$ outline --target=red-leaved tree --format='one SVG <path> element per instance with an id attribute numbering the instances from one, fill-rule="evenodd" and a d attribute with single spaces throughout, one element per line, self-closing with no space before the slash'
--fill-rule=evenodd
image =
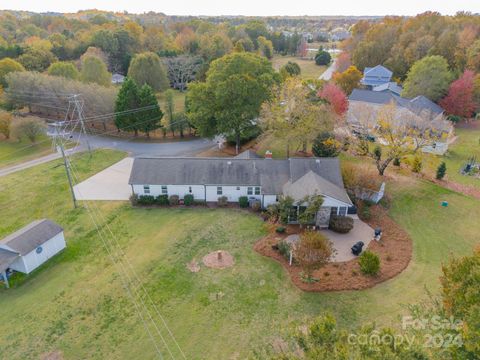
<path id="1" fill-rule="evenodd" d="M 474 97 L 474 80 L 475 76 L 473 72 L 474 71 L 466 70 L 459 79 L 455 80 L 450 86 L 447 96 L 440 101 L 440 104 L 448 114 L 459 116 L 465 118 L 470 118 L 473 114 L 476 108 Z"/>
<path id="2" fill-rule="evenodd" d="M 335 70 L 338 72 L 343 72 L 347 70 L 351 65 L 351 61 L 349 53 L 348 53 L 344 51 L 338 55 L 336 60 L 335 61 L 336 66 Z"/>
<path id="3" fill-rule="evenodd" d="M 325 100 L 329 102 L 333 109 L 336 114 L 341 116 L 347 111 L 348 107 L 348 101 L 347 97 L 343 91 L 340 87 L 332 83 L 328 83 L 318 92 L 317 96 L 320 98 Z"/>

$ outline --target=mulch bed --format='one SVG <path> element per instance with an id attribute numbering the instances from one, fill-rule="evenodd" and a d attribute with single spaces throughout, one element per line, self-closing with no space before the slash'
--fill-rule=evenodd
<path id="1" fill-rule="evenodd" d="M 317 292 L 351 290 L 357 290 L 369 288 L 394 277 L 403 271 L 408 265 L 412 256 L 412 240 L 406 232 L 388 216 L 386 210 L 380 206 L 373 206 L 371 210 L 372 220 L 366 222 L 373 228 L 381 227 L 383 231 L 381 242 L 371 241 L 367 248 L 380 256 L 381 264 L 379 275 L 372 277 L 361 274 L 357 258 L 346 262 L 330 263 L 319 270 L 314 272 L 313 276 L 320 280 L 313 283 L 305 283 L 301 278 L 302 269 L 296 265 L 289 266 L 288 261 L 277 251 L 272 249 L 272 245 L 276 245 L 278 241 L 293 233 L 299 232 L 298 227 L 288 227 L 285 234 L 275 234 L 275 225 L 271 225 L 270 234 L 258 241 L 254 246 L 254 250 L 262 255 L 270 257 L 281 263 L 288 272 L 293 283 L 302 290 L 310 292 Z"/>

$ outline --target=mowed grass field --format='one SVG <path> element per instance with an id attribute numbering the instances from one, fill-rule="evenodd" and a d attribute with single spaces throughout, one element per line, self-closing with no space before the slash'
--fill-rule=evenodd
<path id="1" fill-rule="evenodd" d="M 287 56 L 275 55 L 272 60 L 272 64 L 275 70 L 279 70 L 282 66 L 286 64 L 290 61 L 295 62 L 300 66 L 301 72 L 300 76 L 304 79 L 317 79 L 327 68 L 327 66 L 320 66 L 316 65 L 314 60 L 303 59 L 293 56 Z"/>
<path id="2" fill-rule="evenodd" d="M 7 140 L 1 137 L 0 138 L 0 168 L 12 166 L 22 162 L 28 161 L 41 156 L 47 155 L 53 152 L 51 140 L 45 135 L 38 138 L 35 144 L 33 144 L 26 138 L 20 140 L 12 139 Z"/>
<path id="3" fill-rule="evenodd" d="M 287 275 L 277 263 L 254 252 L 252 246 L 265 232 L 263 221 L 252 214 L 232 209 L 159 209 L 133 208 L 125 202 L 97 202 L 98 210 L 94 217 L 105 237 L 107 225 L 139 276 L 142 283 L 161 313 L 188 359 L 216 359 L 245 358 L 255 350 L 273 343 L 294 322 L 303 322 L 327 311 L 334 313 L 342 326 L 351 327 L 375 321 L 379 324 L 400 327 L 399 315 L 407 313 L 405 306 L 426 297 L 425 286 L 435 292 L 439 285 L 440 266 L 451 254 L 466 255 L 479 240 L 478 201 L 420 180 L 408 180 L 387 184 L 387 192 L 392 196 L 390 213 L 411 235 L 414 241 L 414 259 L 408 269 L 398 277 L 369 290 L 331 293 L 304 293 L 292 285 Z M 17 279 L 12 288 L 0 290 L 0 358 L 16 359 L 37 358 L 45 353 L 60 351 L 66 359 L 156 359 L 155 350 L 122 284 L 119 270 L 110 260 L 90 217 L 93 202 L 85 203 L 73 210 L 63 168 L 53 162 L 0 178 L 0 238 L 35 219 L 48 217 L 65 227 L 67 249 L 28 277 Z M 105 150 L 96 152 L 91 160 L 86 154 L 73 156 L 73 167 L 78 180 L 82 180 L 122 158 L 126 154 Z M 200 262 L 203 256 L 218 249 L 228 250 L 235 257 L 235 266 L 222 270 L 207 269 L 202 265 L 199 273 L 191 273 L 185 265 L 194 259 Z M 441 200 L 449 201 L 449 208 L 440 207 Z M 166 347 L 159 345 L 167 358 Z"/>

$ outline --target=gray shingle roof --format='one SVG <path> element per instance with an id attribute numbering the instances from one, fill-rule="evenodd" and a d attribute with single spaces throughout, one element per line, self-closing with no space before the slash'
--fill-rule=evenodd
<path id="1" fill-rule="evenodd" d="M 22 256 L 32 251 L 44 243 L 63 231 L 62 227 L 48 219 L 41 219 L 43 220 L 38 220 L 31 223 L 19 230 L 9 235 L 0 241 L 0 248 L 18 253 Z"/>
<path id="2" fill-rule="evenodd" d="M 365 85 L 375 86 L 386 83 L 390 82 L 391 78 L 393 74 L 390 70 L 381 65 L 378 65 L 374 67 L 366 67 L 364 70 L 364 76 L 360 82 Z"/>
<path id="3" fill-rule="evenodd" d="M 418 114 L 423 111 L 429 111 L 436 115 L 443 113 L 443 109 L 439 106 L 424 96 L 418 96 L 412 99 L 401 97 L 390 91 L 377 91 L 362 89 L 354 89 L 352 93 L 349 97 L 349 101 L 355 101 L 383 105 L 387 104 L 393 101 L 399 106 L 406 108 L 415 113 Z"/>
<path id="4" fill-rule="evenodd" d="M 400 95 L 403 90 L 404 89 L 395 82 L 389 82 L 379 85 L 376 86 L 371 90 L 376 91 L 389 91 L 397 95 Z"/>
<path id="5" fill-rule="evenodd" d="M 135 158 L 130 177 L 129 184 L 168 185 L 254 185 L 261 186 L 263 194 L 282 194 L 284 184 L 290 181 L 295 182 L 310 171 L 330 182 L 345 192 L 338 158 L 294 158 L 282 160 L 278 159 L 248 159 L 226 158 Z"/>

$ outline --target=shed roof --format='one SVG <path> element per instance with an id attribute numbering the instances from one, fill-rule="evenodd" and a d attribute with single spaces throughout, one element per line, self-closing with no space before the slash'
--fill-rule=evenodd
<path id="1" fill-rule="evenodd" d="M 9 251 L 17 253 L 23 256 L 29 253 L 44 243 L 63 231 L 62 227 L 50 220 L 46 219 L 41 219 L 33 222 L 6 237 L 0 241 L 0 248 Z"/>

